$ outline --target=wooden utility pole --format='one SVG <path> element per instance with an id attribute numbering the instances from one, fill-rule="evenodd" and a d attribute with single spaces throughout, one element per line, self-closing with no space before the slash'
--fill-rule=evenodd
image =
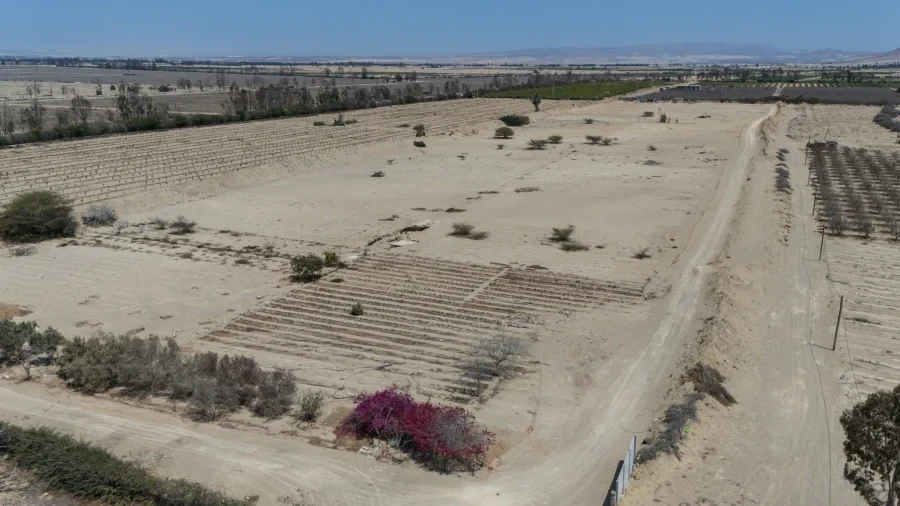
<path id="1" fill-rule="evenodd" d="M 832 351 L 836 351 L 836 342 L 838 334 L 838 329 L 839 331 L 842 316 L 842 312 L 844 300 L 844 296 L 842 294 L 840 301 L 839 312 L 835 331 L 833 344 Z"/>

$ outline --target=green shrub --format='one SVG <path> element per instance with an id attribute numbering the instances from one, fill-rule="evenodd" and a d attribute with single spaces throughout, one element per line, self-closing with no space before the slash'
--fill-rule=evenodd
<path id="1" fill-rule="evenodd" d="M 500 121 L 504 123 L 507 127 L 516 126 L 522 126 L 530 124 L 530 117 L 522 115 L 514 115 L 505 115 L 500 117 Z"/>
<path id="2" fill-rule="evenodd" d="M 563 139 L 563 137 L 559 135 L 552 135 L 548 137 L 547 141 L 551 144 L 560 144 Z"/>
<path id="3" fill-rule="evenodd" d="M 325 267 L 335 267 L 339 266 L 340 262 L 340 257 L 338 253 L 331 251 L 325 251 L 324 254 L 324 258 L 323 262 Z"/>
<path id="4" fill-rule="evenodd" d="M 360 316 L 364 315 L 364 309 L 361 303 L 357 302 L 352 305 L 351 304 L 350 314 L 353 316 Z"/>
<path id="5" fill-rule="evenodd" d="M 583 244 L 578 242 L 564 242 L 560 247 L 560 249 L 566 252 L 586 251 L 590 249 L 589 246 Z"/>
<path id="6" fill-rule="evenodd" d="M 221 493 L 208 489 L 197 483 L 179 479 L 159 478 L 137 463 L 121 460 L 99 446 L 61 434 L 47 427 L 23 428 L 0 421 L 0 455 L 21 468 L 30 471 L 39 482 L 51 490 L 65 492 L 76 497 L 112 504 L 151 504 L 161 506 L 250 506 L 249 502 L 236 500 Z"/>
<path id="7" fill-rule="evenodd" d="M 323 121 L 314 121 L 313 124 L 313 126 L 326 126 L 326 123 Z"/>
<path id="8" fill-rule="evenodd" d="M 0 214 L 0 238 L 14 242 L 35 242 L 47 239 L 73 236 L 77 229 L 77 221 L 73 215 L 71 203 L 56 192 L 45 190 L 25 193 L 21 194 L 8 203 Z"/>
<path id="9" fill-rule="evenodd" d="M 318 278 L 322 270 L 325 266 L 325 262 L 322 257 L 314 254 L 297 255 L 291 259 L 291 267 L 295 280 L 306 281 L 314 280 Z"/>
<path id="10" fill-rule="evenodd" d="M 508 139 L 514 135 L 514 130 L 511 128 L 505 126 L 503 127 L 496 128 L 495 135 L 496 138 Z"/>
<path id="11" fill-rule="evenodd" d="M 592 124 L 594 123 L 594 119 L 592 118 L 584 118 L 583 121 L 586 124 Z"/>
<path id="12" fill-rule="evenodd" d="M 548 142 L 546 140 L 538 139 L 533 139 L 528 141 L 528 149 L 533 150 L 543 150 Z"/>
<path id="13" fill-rule="evenodd" d="M 423 148 L 426 147 L 426 143 L 423 141 L 414 141 L 413 143 L 415 147 Z"/>
<path id="14" fill-rule="evenodd" d="M 452 225 L 452 230 L 449 235 L 454 236 L 469 236 L 474 229 L 474 225 L 459 222 Z"/>
<path id="15" fill-rule="evenodd" d="M 280 369 L 263 375 L 258 387 L 258 397 L 253 407 L 253 413 L 258 416 L 273 419 L 287 413 L 291 408 L 296 390 L 295 378 L 291 372 Z"/>

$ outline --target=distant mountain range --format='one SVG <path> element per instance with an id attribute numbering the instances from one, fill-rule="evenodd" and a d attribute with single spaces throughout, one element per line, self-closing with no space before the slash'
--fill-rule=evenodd
<path id="1" fill-rule="evenodd" d="M 873 56 L 872 52 L 847 51 L 835 49 L 801 50 L 783 50 L 767 45 L 756 45 L 713 43 L 659 43 L 629 46 L 602 48 L 555 48 L 522 50 L 462 55 L 453 57 L 455 61 L 466 62 L 547 63 L 547 62 L 580 64 L 591 63 L 605 64 L 626 63 L 710 63 L 840 63 L 847 60 L 868 58 Z"/>
<path id="2" fill-rule="evenodd" d="M 571 47 L 531 49 L 458 54 L 420 55 L 368 56 L 363 54 L 354 56 L 275 56 L 271 55 L 215 56 L 193 54 L 180 56 L 186 58 L 286 62 L 335 61 L 401 62 L 414 63 L 418 62 L 535 64 L 542 63 L 571 64 L 664 64 L 679 63 L 712 64 L 740 63 L 781 64 L 797 63 L 804 64 L 864 64 L 900 62 L 900 49 L 885 53 L 831 49 L 801 50 L 783 50 L 767 44 L 699 43 L 655 43 L 629 46 L 580 48 Z M 55 54 L 1 49 L 0 53 L 25 56 L 50 56 Z"/>

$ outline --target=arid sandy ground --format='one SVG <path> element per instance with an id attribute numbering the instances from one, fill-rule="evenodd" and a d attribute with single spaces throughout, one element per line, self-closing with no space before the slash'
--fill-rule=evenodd
<path id="1" fill-rule="evenodd" d="M 843 477 L 842 430 L 837 420 L 842 412 L 876 389 L 892 388 L 900 381 L 895 357 L 900 350 L 891 336 L 896 326 L 896 268 L 900 253 L 893 241 L 827 237 L 823 262 L 819 261 L 820 236 L 812 213 L 813 193 L 807 182 L 804 152 L 807 139 L 836 140 L 840 145 L 893 150 L 894 135 L 870 121 L 879 108 L 844 106 L 795 106 L 784 107 L 765 130 L 766 154 L 756 157 L 727 246 L 715 263 L 716 271 L 709 286 L 705 324 L 699 329 L 697 342 L 681 358 L 686 367 L 698 359 L 713 363 L 729 377 L 727 385 L 739 404 L 726 409 L 714 401 L 705 402 L 697 422 L 691 425 L 682 460 L 666 456 L 639 469 L 636 483 L 625 504 L 650 504 L 864 504 Z M 777 149 L 786 149 L 793 188 L 791 195 L 776 192 L 774 182 Z M 846 298 L 836 350 L 832 350 L 840 294 Z"/>
<path id="2" fill-rule="evenodd" d="M 722 271 L 713 260 L 732 222 L 732 210 L 752 208 L 740 194 L 749 160 L 765 145 L 757 134 L 770 107 L 726 104 L 664 105 L 672 124 L 640 117 L 646 105 L 609 102 L 577 108 L 565 103 L 530 116 L 534 122 L 505 141 L 492 138 L 498 123 L 472 113 L 473 122 L 437 122 L 424 149 L 413 148 L 410 136 L 385 135 L 409 108 L 376 109 L 359 124 L 374 136 L 365 142 L 336 140 L 331 149 L 271 160 L 257 167 L 109 198 L 129 227 L 90 229 L 72 240 L 42 243 L 35 256 L 1 259 L 0 303 L 28 308 L 30 318 L 74 336 L 96 330 L 174 336 L 189 349 L 252 354 L 264 365 L 288 367 L 304 385 L 324 389 L 330 396 L 325 420 L 314 427 L 292 427 L 287 420 L 268 423 L 238 413 L 218 425 L 198 425 L 171 413 L 171 405 L 132 402 L 108 396 L 89 398 L 63 390 L 49 374 L 33 384 L 0 381 L 5 416 L 21 423 L 46 423 L 80 434 L 173 475 L 197 479 L 239 495 L 261 494 L 261 505 L 303 489 L 320 504 L 596 504 L 603 496 L 630 435 L 647 431 L 683 343 L 692 344 L 695 310 L 702 310 L 704 287 Z M 349 406 L 351 394 L 397 383 L 410 385 L 416 395 L 450 399 L 457 354 L 474 337 L 503 331 L 518 332 L 532 341 L 533 362 L 524 374 L 500 386 L 487 403 L 468 405 L 499 437 L 500 467 L 471 476 L 435 476 L 412 465 L 383 463 L 361 454 L 331 449 L 330 427 Z M 289 282 L 286 256 L 330 249 L 359 260 L 315 284 L 302 286 Z M 196 219 L 198 233 L 171 237 L 147 224 L 149 217 Z M 591 249 L 567 254 L 547 240 L 551 227 L 576 225 L 575 238 Z M 771 214 L 762 212 L 745 249 L 728 246 L 752 256 L 769 239 Z M 481 242 L 447 236 L 452 222 L 463 221 L 491 234 Z M 523 328 L 503 330 L 502 319 L 520 312 L 535 318 Z M 557 134 L 565 139 L 542 150 L 525 150 L 526 141 Z M 342 306 L 362 299 L 370 312 L 352 322 Z M 522 102 L 482 101 L 495 117 Z M 611 146 L 586 145 L 585 134 L 616 137 Z M 772 169 L 754 163 L 750 181 L 764 180 Z M 261 137 L 247 136 L 245 152 L 266 149 Z M 429 229 L 400 233 L 405 226 L 428 221 Z M 781 222 L 776 222 L 775 249 L 784 241 Z M 107 165 L 129 154 L 110 150 Z M 634 497 L 652 487 L 639 480 Z M 632 258 L 645 247 L 651 258 Z M 41 184 L 69 185 L 51 178 Z M 390 248 L 400 238 L 406 246 Z"/>

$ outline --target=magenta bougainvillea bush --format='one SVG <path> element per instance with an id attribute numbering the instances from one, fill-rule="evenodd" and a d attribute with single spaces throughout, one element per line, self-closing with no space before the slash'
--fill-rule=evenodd
<path id="1" fill-rule="evenodd" d="M 372 394 L 361 394 L 357 397 L 355 409 L 349 414 L 338 429 L 339 433 L 378 438 L 388 441 L 407 452 L 428 466 L 446 471 L 460 466 L 473 470 L 483 465 L 486 452 L 495 441 L 495 435 L 478 424 L 472 414 L 461 407 L 418 402 L 396 385 Z"/>

